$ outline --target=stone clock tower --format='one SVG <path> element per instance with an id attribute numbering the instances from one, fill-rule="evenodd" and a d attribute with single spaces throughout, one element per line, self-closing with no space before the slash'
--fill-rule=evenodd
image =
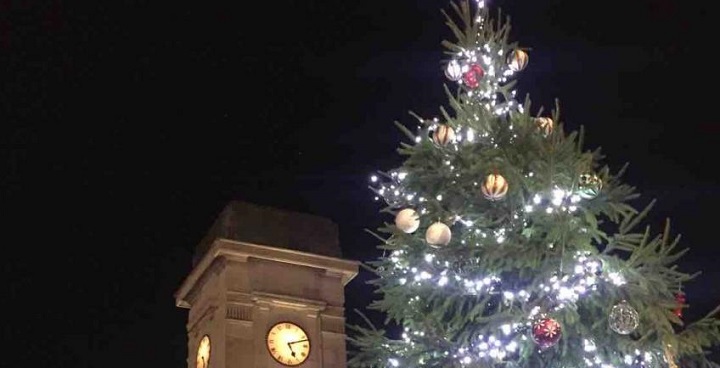
<path id="1" fill-rule="evenodd" d="M 196 250 L 192 270 L 175 294 L 176 306 L 188 309 L 188 368 L 280 368 L 291 366 L 306 368 L 346 368 L 344 301 L 344 287 L 358 272 L 359 262 L 340 259 L 337 226 L 329 220 L 315 216 L 263 207 L 243 202 L 231 202 L 226 206 Z"/>

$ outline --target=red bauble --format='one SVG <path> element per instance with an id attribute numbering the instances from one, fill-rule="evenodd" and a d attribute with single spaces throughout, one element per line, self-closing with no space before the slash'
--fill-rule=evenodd
<path id="1" fill-rule="evenodd" d="M 675 298 L 678 305 L 676 309 L 674 310 L 674 314 L 679 317 L 682 318 L 683 305 L 686 303 L 685 293 L 679 292 L 675 294 Z"/>
<path id="2" fill-rule="evenodd" d="M 473 63 L 474 64 L 470 64 L 468 70 L 463 74 L 462 79 L 464 84 L 468 86 L 468 88 L 474 89 L 479 87 L 479 80 L 483 78 L 485 72 L 481 66 Z"/>
<path id="3" fill-rule="evenodd" d="M 541 317 L 534 322 L 532 330 L 533 339 L 541 349 L 546 349 L 555 345 L 561 339 L 562 331 L 560 324 L 554 319 L 547 317 Z"/>

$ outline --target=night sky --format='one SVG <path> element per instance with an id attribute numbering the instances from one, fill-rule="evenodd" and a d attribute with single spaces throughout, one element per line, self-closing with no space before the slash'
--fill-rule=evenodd
<path id="1" fill-rule="evenodd" d="M 0 0 L 0 209 L 3 213 L 1 250 L 3 367 L 182 367 L 186 358 L 185 310 L 175 308 L 173 294 L 191 268 L 192 251 L 226 203 L 234 199 L 325 216 L 338 223 L 344 258 L 368 261 L 377 256 L 376 240 L 363 231 L 388 220 L 367 188 L 369 174 L 401 163 L 395 151 L 403 137 L 392 123 L 395 119 L 414 127 L 409 110 L 433 118 L 444 104 L 441 39 L 452 37 L 439 10 L 449 8 L 446 0 L 278 1 L 269 2 L 101 1 L 75 3 L 59 0 L 41 2 Z M 513 38 L 531 49 L 529 67 L 519 75 L 518 95 L 530 94 L 534 107 L 551 108 L 558 97 L 567 131 L 586 127 L 588 148 L 602 146 L 612 169 L 631 163 L 625 179 L 644 195 L 634 203 L 639 208 L 653 198 L 660 200 L 648 222 L 657 232 L 667 216 L 691 252 L 681 261 L 682 270 L 704 273 L 686 289 L 691 306 L 686 318 L 702 316 L 720 302 L 716 209 L 720 203 L 720 176 L 716 164 L 720 123 L 716 112 L 718 77 L 715 47 L 717 9 L 691 1 L 651 0 L 590 2 L 573 0 L 520 1 L 494 0 L 490 4 L 513 17 Z M 349 322 L 358 322 L 351 311 L 366 306 L 372 295 L 363 273 L 346 287 Z"/>

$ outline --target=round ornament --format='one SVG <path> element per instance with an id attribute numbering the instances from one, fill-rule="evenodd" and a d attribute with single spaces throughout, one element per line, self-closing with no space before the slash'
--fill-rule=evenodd
<path id="1" fill-rule="evenodd" d="M 540 317 L 533 323 L 532 334 L 533 339 L 541 349 L 546 349 L 555 345 L 560 340 L 562 333 L 561 325 L 554 319 L 547 317 Z"/>
<path id="2" fill-rule="evenodd" d="M 441 222 L 435 222 L 427 229 L 426 234 L 426 242 L 430 245 L 434 247 L 438 247 L 447 245 L 451 239 L 451 231 L 449 227 L 445 224 Z"/>
<path id="3" fill-rule="evenodd" d="M 608 319 L 610 328 L 618 334 L 625 335 L 632 333 L 639 326 L 639 314 L 627 301 L 623 300 L 612 308 Z"/>
<path id="4" fill-rule="evenodd" d="M 509 186 L 507 182 L 504 177 L 498 174 L 489 174 L 486 178 L 481 187 L 481 191 L 486 199 L 493 201 L 499 200 L 505 197 L 508 191 Z"/>
<path id="5" fill-rule="evenodd" d="M 526 66 L 529 60 L 528 54 L 522 50 L 517 49 L 512 51 L 508 57 L 507 63 L 509 67 L 512 71 L 517 72 L 523 70 Z"/>
<path id="6" fill-rule="evenodd" d="M 418 228 L 420 223 L 418 214 L 415 210 L 410 208 L 406 208 L 398 212 L 395 218 L 395 225 L 401 230 L 406 233 L 411 233 L 415 232 Z"/>
<path id="7" fill-rule="evenodd" d="M 600 192 L 602 188 L 602 181 L 597 175 L 589 173 L 585 173 L 580 175 L 579 179 L 578 190 L 578 195 L 585 199 L 591 199 L 596 197 Z"/>
<path id="8" fill-rule="evenodd" d="M 462 76 L 462 81 L 467 87 L 471 89 L 475 89 L 479 87 L 479 82 L 484 76 L 485 70 L 479 65 L 475 63 L 469 65 L 468 69 Z"/>
<path id="9" fill-rule="evenodd" d="M 554 127 L 554 123 L 552 119 L 547 117 L 539 117 L 535 119 L 535 122 L 538 128 L 542 133 L 545 137 L 549 136 L 552 132 Z"/>
<path id="10" fill-rule="evenodd" d="M 447 65 L 445 70 L 445 74 L 448 79 L 452 81 L 457 81 L 461 79 L 463 75 L 462 70 L 462 68 L 460 64 L 457 60 L 451 60 Z"/>
<path id="11" fill-rule="evenodd" d="M 432 138 L 436 144 L 444 146 L 455 140 L 455 133 L 452 127 L 446 124 L 440 124 L 433 133 Z"/>
<path id="12" fill-rule="evenodd" d="M 675 294 L 675 299 L 677 303 L 677 308 L 673 311 L 676 316 L 680 318 L 682 318 L 683 314 L 683 309 L 684 305 L 686 302 L 686 298 L 684 293 L 683 292 L 679 292 Z"/>

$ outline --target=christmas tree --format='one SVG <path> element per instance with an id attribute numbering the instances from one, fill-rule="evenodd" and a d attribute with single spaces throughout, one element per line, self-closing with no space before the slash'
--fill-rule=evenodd
<path id="1" fill-rule="evenodd" d="M 481 3 L 464 1 L 451 4 L 451 11 L 444 13 L 456 42 L 445 41 L 448 109 L 440 109 L 438 118 L 418 118 L 417 132 L 397 123 L 410 140 L 398 149 L 404 160 L 401 166 L 372 177 L 372 188 L 394 219 L 376 232 L 384 255 L 366 266 L 378 276 L 371 281 L 381 297 L 368 307 L 386 315 L 386 324 L 400 327 L 399 337 L 371 325 L 352 326 L 350 367 L 632 367 L 718 367 L 708 359 L 708 352 L 720 342 L 719 308 L 697 321 L 684 321 L 681 314 L 686 306 L 681 287 L 695 276 L 678 270 L 676 263 L 684 253 L 666 223 L 664 231 L 657 235 L 640 225 L 652 206 L 636 209 L 629 203 L 638 196 L 634 188 L 620 181 L 624 168 L 615 172 L 602 163 L 602 153 L 583 149 L 583 132 L 564 132 L 556 107 L 550 114 L 531 107 L 529 99 L 518 103 L 513 81 L 529 63 L 528 50 L 509 40 L 509 19 L 496 17 Z"/>

